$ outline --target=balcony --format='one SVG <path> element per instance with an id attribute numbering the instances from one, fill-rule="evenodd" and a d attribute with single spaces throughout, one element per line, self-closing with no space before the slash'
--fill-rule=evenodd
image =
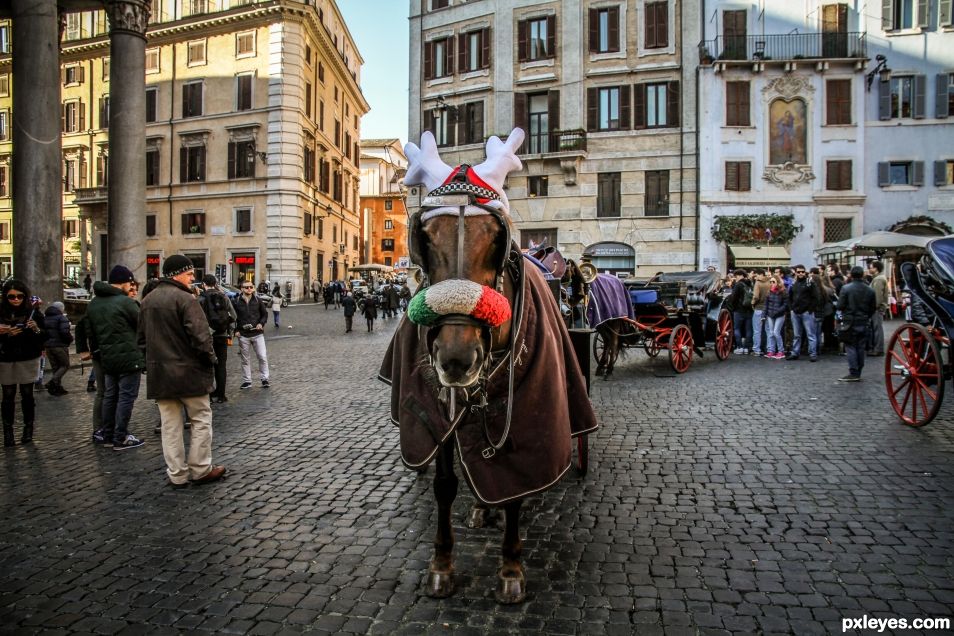
<path id="1" fill-rule="evenodd" d="M 529 133 L 520 154 L 524 156 L 529 155 L 545 155 L 549 157 L 557 158 L 565 156 L 569 157 L 578 155 L 585 156 L 587 147 L 586 131 L 581 129 L 552 131 L 547 133 Z"/>
<path id="2" fill-rule="evenodd" d="M 712 40 L 703 41 L 699 46 L 700 64 L 706 65 L 724 61 L 755 62 L 788 62 L 802 60 L 820 61 L 837 59 L 854 60 L 866 59 L 866 34 L 862 32 L 846 32 L 844 33 L 798 33 L 778 35 L 719 36 Z"/>
<path id="3" fill-rule="evenodd" d="M 108 189 L 104 186 L 98 187 L 87 187 L 77 188 L 73 190 L 74 198 L 74 203 L 79 206 L 103 204 L 107 203 L 108 193 Z"/>

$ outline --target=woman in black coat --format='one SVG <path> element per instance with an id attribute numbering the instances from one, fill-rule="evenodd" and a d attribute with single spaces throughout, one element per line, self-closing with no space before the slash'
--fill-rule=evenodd
<path id="1" fill-rule="evenodd" d="M 373 332 L 374 321 L 377 317 L 377 311 L 378 301 L 376 295 L 370 292 L 363 300 L 363 307 L 362 312 L 367 322 L 368 332 Z"/>
<path id="2" fill-rule="evenodd" d="M 24 425 L 21 443 L 30 443 L 33 437 L 35 414 L 34 383 L 38 374 L 40 358 L 47 335 L 37 322 L 41 314 L 32 306 L 30 289 L 20 281 L 11 278 L 3 285 L 0 300 L 0 384 L 2 388 L 2 401 L 0 407 L 3 428 L 4 446 L 14 446 L 13 424 L 15 419 L 16 395 L 19 386 Z"/>

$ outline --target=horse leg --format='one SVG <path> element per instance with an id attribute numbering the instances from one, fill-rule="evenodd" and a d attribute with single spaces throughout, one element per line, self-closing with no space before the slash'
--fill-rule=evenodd
<path id="1" fill-rule="evenodd" d="M 453 466 L 454 451 L 452 444 L 445 444 L 441 448 L 436 459 L 436 475 L 433 483 L 433 487 L 438 509 L 438 525 L 434 543 L 434 555 L 430 563 L 426 584 L 426 593 L 432 598 L 444 598 L 454 594 L 453 565 L 453 552 L 454 539 L 451 521 L 451 508 L 457 494 L 458 482 Z"/>
<path id="2" fill-rule="evenodd" d="M 472 507 L 466 523 L 468 528 L 479 529 L 487 527 L 495 524 L 497 516 L 496 510 L 482 503 L 475 501 Z"/>
<path id="3" fill-rule="evenodd" d="M 603 341 L 603 349 L 601 355 L 596 359 L 597 367 L 594 373 L 597 377 L 604 375 L 606 367 L 608 340 L 609 336 L 607 332 L 604 330 L 599 332 Z"/>
<path id="4" fill-rule="evenodd" d="M 607 341 L 606 358 L 607 356 L 606 369 L 603 378 L 608 380 L 614 370 L 615 364 L 619 349 L 620 343 L 618 334 L 613 331 Z"/>
<path id="5" fill-rule="evenodd" d="M 526 584 L 523 568 L 521 564 L 522 544 L 519 534 L 519 516 L 522 500 L 505 504 L 506 526 L 502 546 L 502 564 L 498 572 L 498 583 L 495 598 L 500 604 L 514 604 L 522 602 L 526 595 Z"/>

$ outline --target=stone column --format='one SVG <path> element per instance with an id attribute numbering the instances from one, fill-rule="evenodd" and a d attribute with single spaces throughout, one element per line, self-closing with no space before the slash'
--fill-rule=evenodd
<path id="1" fill-rule="evenodd" d="M 29 285 L 47 304 L 62 298 L 63 253 L 61 223 L 62 215 L 62 162 L 60 120 L 61 97 L 60 93 L 59 26 L 56 0 L 12 0 L 13 86 L 12 136 L 13 144 L 12 172 L 14 267 L 15 276 Z"/>
<path id="2" fill-rule="evenodd" d="M 121 264 L 131 269 L 140 281 L 145 280 L 146 269 L 145 238 L 146 189 L 145 180 L 145 48 L 146 42 L 145 35 L 150 13 L 149 2 L 140 0 L 107 1 L 107 14 L 110 24 L 110 87 L 109 168 L 107 226 L 108 236 L 108 267 Z"/>

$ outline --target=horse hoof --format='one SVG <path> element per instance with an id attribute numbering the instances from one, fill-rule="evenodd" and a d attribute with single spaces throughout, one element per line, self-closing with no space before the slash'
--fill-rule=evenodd
<path id="1" fill-rule="evenodd" d="M 432 598 L 447 598 L 454 594 L 455 588 L 452 570 L 441 572 L 433 570 L 429 570 L 426 582 L 426 587 L 425 591 L 428 596 Z"/>
<path id="2" fill-rule="evenodd" d="M 597 376 L 601 376 L 604 375 L 604 370 L 600 368 L 597 368 L 595 372 L 596 377 Z"/>
<path id="3" fill-rule="evenodd" d="M 526 588 L 524 575 L 521 571 L 517 576 L 505 576 L 501 574 L 498 575 L 498 584 L 495 593 L 495 597 L 498 603 L 507 605 L 520 603 L 524 601 L 526 597 Z"/>
<path id="4" fill-rule="evenodd" d="M 481 529 L 489 526 L 492 520 L 492 516 L 489 509 L 481 507 L 473 506 L 466 523 L 467 527 L 473 529 Z"/>

